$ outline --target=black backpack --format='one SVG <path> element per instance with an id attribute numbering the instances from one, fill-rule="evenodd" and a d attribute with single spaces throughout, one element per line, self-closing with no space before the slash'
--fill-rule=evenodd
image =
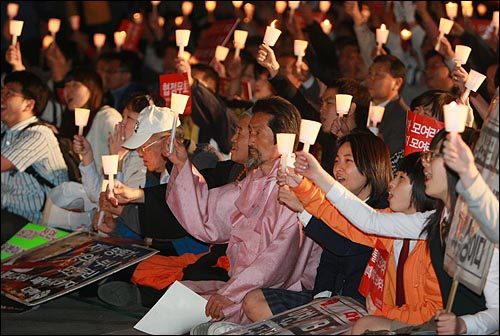
<path id="1" fill-rule="evenodd" d="M 69 181 L 72 181 L 80 183 L 82 178 L 81 173 L 79 169 L 79 164 L 81 161 L 79 154 L 75 153 L 73 149 L 72 139 L 58 135 L 59 134 L 54 134 L 58 140 L 59 146 L 68 170 L 68 175 Z M 38 182 L 51 188 L 55 187 L 52 183 L 43 177 L 31 166 L 30 166 L 24 171 L 30 174 L 38 180 Z M 21 131 L 22 132 L 31 127 L 38 125 L 42 125 L 48 127 L 42 122 L 38 121 L 30 124 Z"/>

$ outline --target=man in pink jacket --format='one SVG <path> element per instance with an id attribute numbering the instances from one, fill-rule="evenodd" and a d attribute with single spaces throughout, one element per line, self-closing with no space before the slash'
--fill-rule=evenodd
<path id="1" fill-rule="evenodd" d="M 251 169 L 242 181 L 209 190 L 203 178 L 187 159 L 187 153 L 181 143 L 176 143 L 174 152 L 170 154 L 165 153 L 174 165 L 166 194 L 167 203 L 181 224 L 191 235 L 203 241 L 213 243 L 228 243 L 227 253 L 230 263 L 229 281 L 183 281 L 182 283 L 209 300 L 204 311 L 209 316 L 245 325 L 250 322 L 245 316 L 241 306 L 244 296 L 253 289 L 267 287 L 299 290 L 312 288 L 321 250 L 319 246 L 301 233 L 297 218 L 297 214 L 278 201 L 278 186 L 276 182 L 276 176 L 280 163 L 276 140 L 276 133 L 296 133 L 296 147 L 300 125 L 300 115 L 297 109 L 285 99 L 278 97 L 272 97 L 255 102 L 253 109 L 253 116 L 249 125 L 249 157 L 247 166 Z"/>

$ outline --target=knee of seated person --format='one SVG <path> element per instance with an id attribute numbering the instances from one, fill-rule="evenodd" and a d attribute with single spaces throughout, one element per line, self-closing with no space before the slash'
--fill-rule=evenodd
<path id="1" fill-rule="evenodd" d="M 262 291 L 259 289 L 255 289 L 246 294 L 243 300 L 242 308 L 247 317 L 252 321 L 255 322 L 256 318 L 256 313 L 260 310 L 259 308 L 262 303 L 263 299 Z"/>

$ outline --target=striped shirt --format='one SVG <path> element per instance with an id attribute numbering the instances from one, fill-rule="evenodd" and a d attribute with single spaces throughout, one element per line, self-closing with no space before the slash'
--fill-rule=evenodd
<path id="1" fill-rule="evenodd" d="M 24 171 L 32 165 L 36 172 L 56 186 L 68 180 L 67 168 L 55 136 L 50 128 L 42 125 L 36 125 L 22 131 L 30 124 L 39 120 L 35 116 L 17 124 L 9 129 L 5 124 L 1 124 L 2 139 L 1 144 L 1 154 L 12 163 L 15 168 L 1 173 L 1 201 L 3 209 L 23 217 L 34 223 L 40 223 L 46 194 L 51 188 L 40 184 L 36 178 Z"/>

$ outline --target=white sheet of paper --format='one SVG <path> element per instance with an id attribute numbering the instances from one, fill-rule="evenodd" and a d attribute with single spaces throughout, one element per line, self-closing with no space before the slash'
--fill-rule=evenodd
<path id="1" fill-rule="evenodd" d="M 158 301 L 134 327 L 136 329 L 149 334 L 156 335 L 179 335 L 184 334 L 190 331 L 192 327 L 210 320 L 210 317 L 205 316 L 205 308 L 207 300 L 176 280 Z"/>

